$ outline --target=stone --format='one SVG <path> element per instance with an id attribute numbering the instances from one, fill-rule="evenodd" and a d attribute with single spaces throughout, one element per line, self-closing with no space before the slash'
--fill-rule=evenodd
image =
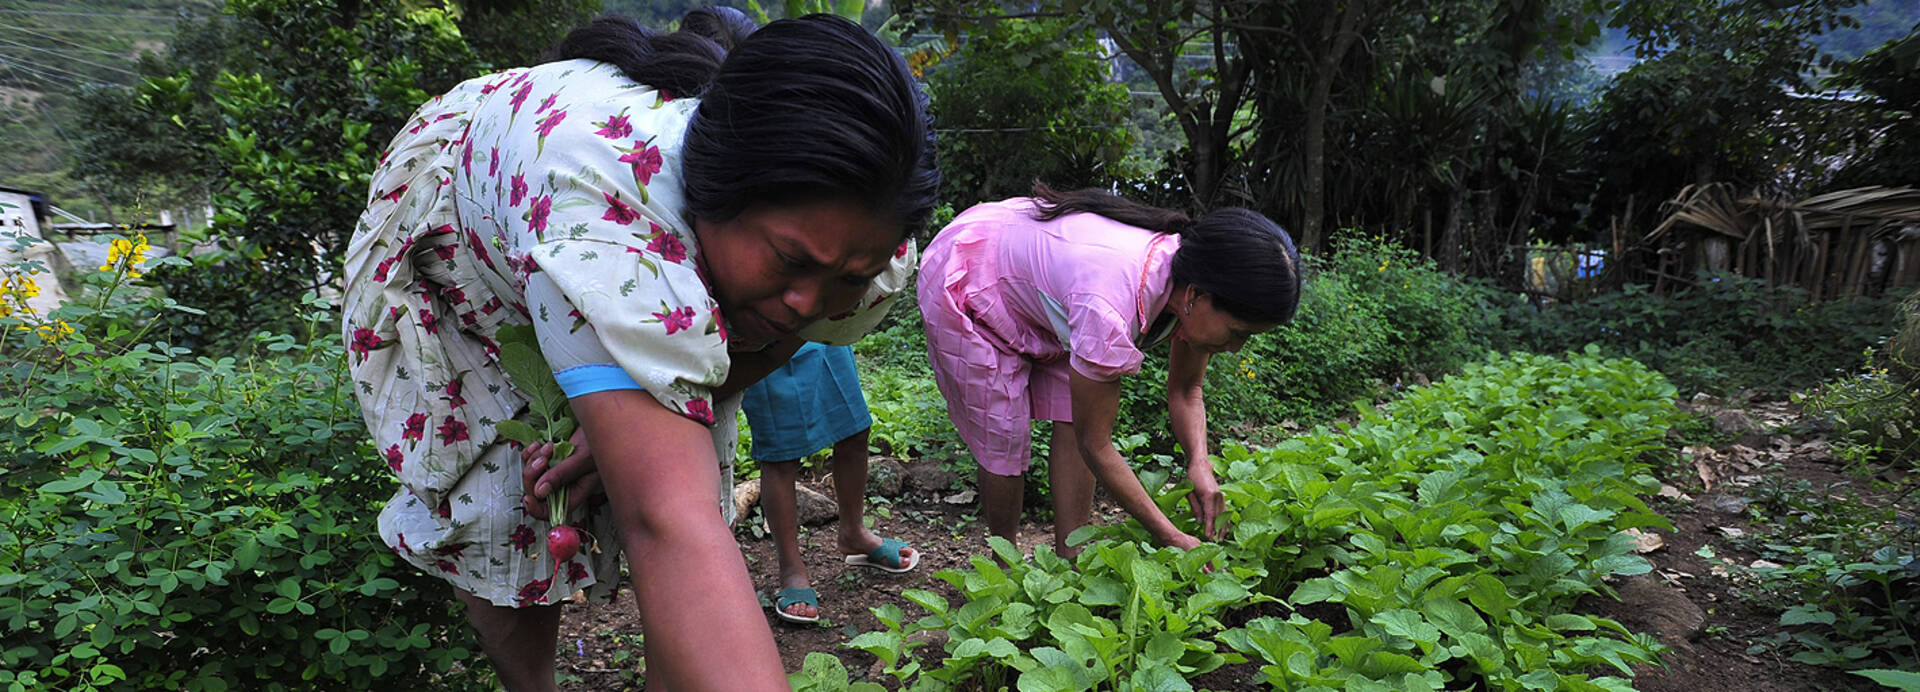
<path id="1" fill-rule="evenodd" d="M 1718 434 L 1736 436 L 1760 432 L 1758 427 L 1745 411 L 1734 409 L 1726 409 L 1713 412 L 1711 428 Z"/>
<path id="2" fill-rule="evenodd" d="M 1740 497 L 1718 494 L 1713 494 L 1701 497 L 1699 503 L 1700 508 L 1724 514 L 1735 515 L 1740 515 L 1745 513 L 1748 505 L 1747 501 Z"/>
<path id="3" fill-rule="evenodd" d="M 1652 633 L 1664 643 L 1678 650 L 1691 651 L 1690 641 L 1701 635 L 1706 619 L 1703 611 L 1680 591 L 1649 573 L 1625 578 L 1616 588 L 1623 604 L 1616 619 L 1632 631 Z"/>
<path id="4" fill-rule="evenodd" d="M 906 466 L 899 460 L 891 457 L 875 456 L 870 459 L 868 469 L 869 492 L 877 496 L 887 498 L 899 498 L 906 488 L 907 474 Z"/>
<path id="5" fill-rule="evenodd" d="M 741 518 L 749 517 L 751 510 L 758 504 L 760 492 L 760 481 L 757 477 L 737 484 L 732 491 L 731 497 L 736 517 Z"/>
<path id="6" fill-rule="evenodd" d="M 907 490 L 927 495 L 938 495 L 948 492 L 959 480 L 959 474 L 945 468 L 938 460 L 926 459 L 919 459 L 905 465 L 905 485 Z"/>
<path id="7" fill-rule="evenodd" d="M 1701 392 L 1697 392 L 1688 402 L 1691 407 L 1696 410 L 1700 409 L 1716 407 L 1720 405 L 1720 399 L 1711 395 Z"/>
<path id="8" fill-rule="evenodd" d="M 949 504 L 964 505 L 972 504 L 976 498 L 976 492 L 972 490 L 966 490 L 949 495 L 943 498 L 944 502 Z"/>
<path id="9" fill-rule="evenodd" d="M 828 523 L 838 519 L 838 507 L 836 502 L 828 496 L 803 484 L 796 484 L 796 513 L 798 522 L 802 525 L 810 526 Z"/>

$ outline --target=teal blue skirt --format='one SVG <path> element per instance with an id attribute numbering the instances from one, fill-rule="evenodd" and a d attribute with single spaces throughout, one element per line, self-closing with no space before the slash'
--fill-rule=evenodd
<path id="1" fill-rule="evenodd" d="M 797 351 L 790 361 L 745 391 L 742 402 L 752 437 L 751 456 L 756 460 L 777 462 L 801 459 L 871 427 L 872 419 L 862 393 L 851 348 L 846 346 L 828 346 L 809 342 Z"/>

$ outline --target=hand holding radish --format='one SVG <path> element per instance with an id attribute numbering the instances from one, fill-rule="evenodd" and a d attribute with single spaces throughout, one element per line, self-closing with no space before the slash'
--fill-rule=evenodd
<path id="1" fill-rule="evenodd" d="M 566 508 L 569 512 L 580 507 L 597 503 L 603 496 L 600 480 L 584 432 L 576 430 L 570 440 L 571 452 L 556 462 L 553 458 L 561 445 L 550 442 L 525 445 L 520 452 L 523 462 L 522 478 L 526 493 L 523 497 L 523 507 L 530 516 L 545 516 L 548 512 L 548 501 L 558 490 L 567 489 Z"/>

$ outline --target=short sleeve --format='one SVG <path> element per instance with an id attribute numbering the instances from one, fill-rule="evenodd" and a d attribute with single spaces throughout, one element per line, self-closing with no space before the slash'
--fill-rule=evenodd
<path id="1" fill-rule="evenodd" d="M 692 266 L 647 258 L 645 247 L 584 239 L 543 242 L 532 254 L 539 269 L 573 308 L 571 314 L 555 314 L 555 307 L 535 311 L 534 320 L 548 324 L 539 331 L 572 330 L 571 320 L 583 323 L 604 351 L 640 388 L 649 392 L 666 407 L 705 424 L 714 422 L 710 391 L 725 381 L 730 363 L 719 324 L 717 306 Z M 592 364 L 569 361 L 568 368 Z"/>
<path id="2" fill-rule="evenodd" d="M 643 389 L 599 341 L 596 332 L 553 282 L 547 273 L 541 272 L 530 276 L 525 295 L 531 313 L 549 317 L 532 321 L 539 346 L 563 392 L 570 398 L 603 391 Z M 564 315 L 562 319 L 552 319 L 556 315 Z"/>
<path id="3" fill-rule="evenodd" d="M 1144 355 L 1134 344 L 1130 322 L 1122 313 L 1097 295 L 1078 295 L 1070 298 L 1067 307 L 1067 317 L 1071 338 L 1069 346 L 1071 368 L 1089 378 L 1100 381 L 1111 381 L 1139 371 Z"/>
<path id="4" fill-rule="evenodd" d="M 872 280 L 867 291 L 853 309 L 818 321 L 800 330 L 799 335 L 804 340 L 838 346 L 852 344 L 874 329 L 891 308 L 897 295 L 908 288 L 918 264 L 918 250 L 910 237 L 900 245 L 886 269 Z"/>

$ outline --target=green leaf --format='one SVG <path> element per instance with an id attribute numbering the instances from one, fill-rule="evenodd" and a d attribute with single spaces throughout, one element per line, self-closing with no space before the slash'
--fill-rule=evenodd
<path id="1" fill-rule="evenodd" d="M 517 420 L 504 420 L 496 423 L 496 429 L 501 437 L 526 445 L 538 444 L 544 441 L 531 425 Z"/>
<path id="2" fill-rule="evenodd" d="M 47 493 L 62 494 L 70 493 L 86 487 L 101 479 L 104 475 L 96 470 L 88 469 L 73 477 L 52 481 L 41 486 L 40 490 Z"/>
<path id="3" fill-rule="evenodd" d="M 1782 626 L 1791 626 L 1811 624 L 1822 624 L 1831 625 L 1836 623 L 1836 614 L 1811 606 L 1801 605 L 1787 609 L 1780 617 L 1779 621 Z"/>
<path id="4" fill-rule="evenodd" d="M 1374 615 L 1369 621 L 1379 625 L 1386 633 L 1405 638 L 1411 641 L 1425 645 L 1431 645 L 1437 643 L 1441 635 L 1440 630 L 1424 620 L 1420 613 L 1405 609 L 1392 609 Z"/>
<path id="5" fill-rule="evenodd" d="M 1920 692 L 1920 672 L 1915 672 L 1886 669 L 1853 670 L 1851 673 L 1866 677 L 1884 686 L 1907 692 Z"/>

